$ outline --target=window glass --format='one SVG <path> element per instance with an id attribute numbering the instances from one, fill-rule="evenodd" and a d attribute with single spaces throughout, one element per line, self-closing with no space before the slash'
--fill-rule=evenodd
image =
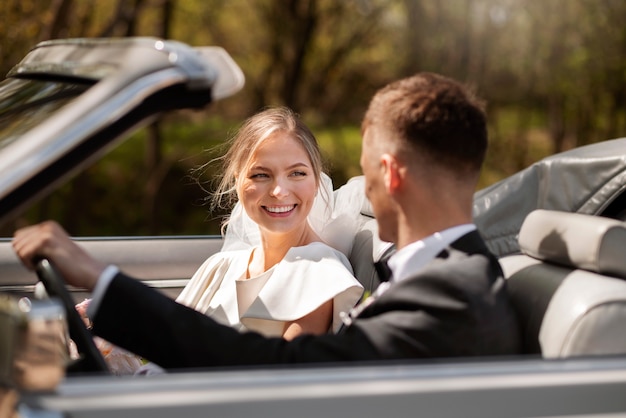
<path id="1" fill-rule="evenodd" d="M 74 98 L 78 96 L 91 86 L 87 84 L 81 84 L 52 81 L 17 79 L 7 79 L 0 83 L 0 150 L 16 140 L 24 133 L 41 123 Z"/>

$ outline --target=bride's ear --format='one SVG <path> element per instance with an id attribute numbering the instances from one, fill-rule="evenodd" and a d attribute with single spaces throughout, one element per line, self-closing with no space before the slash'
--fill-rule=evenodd
<path id="1" fill-rule="evenodd" d="M 241 180 L 241 176 L 240 178 L 239 173 L 235 173 L 234 178 L 234 190 L 238 201 L 240 200 Z"/>

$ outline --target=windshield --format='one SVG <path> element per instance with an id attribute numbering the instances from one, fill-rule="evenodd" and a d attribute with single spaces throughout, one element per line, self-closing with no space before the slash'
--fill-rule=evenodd
<path id="1" fill-rule="evenodd" d="M 0 150 L 16 140 L 27 131 L 41 123 L 74 98 L 80 95 L 89 88 L 90 84 L 67 83 L 56 81 L 30 80 L 23 79 L 8 79 L 0 82 Z"/>

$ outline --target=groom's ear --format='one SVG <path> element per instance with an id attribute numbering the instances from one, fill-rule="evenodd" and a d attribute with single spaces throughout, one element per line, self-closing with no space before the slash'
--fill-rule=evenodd
<path id="1" fill-rule="evenodd" d="M 385 188 L 386 188 L 388 194 L 393 195 L 401 188 L 402 184 L 402 177 L 401 168 L 398 161 L 395 156 L 386 153 L 381 156 L 381 165 L 383 172 Z"/>

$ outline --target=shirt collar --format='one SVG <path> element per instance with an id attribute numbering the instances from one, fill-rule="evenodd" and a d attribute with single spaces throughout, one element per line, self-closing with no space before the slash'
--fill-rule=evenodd
<path id="1" fill-rule="evenodd" d="M 412 276 L 432 260 L 444 249 L 459 238 L 471 231 L 476 230 L 475 224 L 461 224 L 436 233 L 418 241 L 412 243 L 404 247 L 389 258 L 388 264 L 392 272 L 391 281 L 401 281 Z"/>

